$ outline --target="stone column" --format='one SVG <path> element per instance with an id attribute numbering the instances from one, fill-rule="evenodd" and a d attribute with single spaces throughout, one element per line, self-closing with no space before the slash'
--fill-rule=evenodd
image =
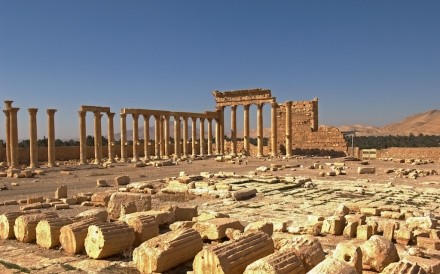
<path id="1" fill-rule="evenodd" d="M 124 113 L 120 113 L 120 118 L 121 136 L 121 156 L 120 161 L 123 162 L 127 162 L 127 154 L 126 145 L 127 141 L 126 120 L 126 114 Z"/>
<path id="2" fill-rule="evenodd" d="M 278 156 L 277 135 L 277 110 L 278 106 L 276 102 L 272 102 L 271 105 L 271 145 L 272 157 L 276 157 Z"/>
<path id="3" fill-rule="evenodd" d="M 102 155 L 102 147 L 101 128 L 101 113 L 98 111 L 94 111 L 94 142 L 95 160 L 95 164 L 100 164 L 102 159 L 101 157 Z"/>
<path id="4" fill-rule="evenodd" d="M 186 159 L 188 156 L 188 117 L 183 117 L 183 155 Z"/>
<path id="5" fill-rule="evenodd" d="M 285 140 L 286 146 L 285 144 L 286 150 L 286 157 L 291 157 L 292 147 L 292 125 L 291 121 L 292 115 L 291 109 L 292 111 L 292 101 L 288 101 L 285 103 L 286 111 L 286 126 L 285 124 L 286 132 L 286 142 Z"/>
<path id="6" fill-rule="evenodd" d="M 87 163 L 87 157 L 86 130 L 86 114 L 88 114 L 84 111 L 78 111 L 79 118 L 80 136 L 80 165 L 86 165 Z"/>
<path id="7" fill-rule="evenodd" d="M 237 107 L 238 106 L 234 105 L 232 106 L 231 107 L 231 154 L 232 156 L 236 156 L 237 154 L 237 134 L 236 115 L 236 111 Z"/>
<path id="8" fill-rule="evenodd" d="M 56 166 L 55 159 L 55 125 L 54 118 L 55 112 L 58 110 L 54 109 L 47 109 L 48 119 L 48 167 L 54 167 Z"/>
<path id="9" fill-rule="evenodd" d="M 181 140 L 180 133 L 180 117 L 176 115 L 175 117 L 174 115 L 174 155 L 176 159 L 181 157 L 181 151 L 180 140 Z"/>
<path id="10" fill-rule="evenodd" d="M 160 131 L 161 117 L 158 115 L 154 115 L 155 121 L 155 157 L 153 158 L 157 159 L 160 159 Z"/>
<path id="11" fill-rule="evenodd" d="M 149 142 L 150 138 L 149 133 L 149 121 L 150 115 L 148 114 L 143 114 L 144 122 L 144 160 L 147 161 L 150 159 L 149 146 Z"/>
<path id="12" fill-rule="evenodd" d="M 164 139 L 165 158 L 168 159 L 170 158 L 170 121 L 170 117 L 169 115 L 165 115 L 164 118 Z"/>
<path id="13" fill-rule="evenodd" d="M 30 117 L 29 129 L 30 137 L 30 168 L 34 168 L 38 167 L 38 155 L 37 134 L 37 121 L 36 117 L 38 109 L 36 108 L 29 108 L 28 110 Z"/>
<path id="14" fill-rule="evenodd" d="M 263 104 L 257 104 L 257 139 L 257 149 L 258 149 L 257 153 L 257 157 L 263 157 L 263 114 L 262 112 Z"/>
<path id="15" fill-rule="evenodd" d="M 108 122 L 108 162 L 113 163 L 115 163 L 115 152 L 114 141 L 115 143 L 114 134 L 114 117 L 115 113 L 109 112 L 108 114 L 107 112 Z"/>
<path id="16" fill-rule="evenodd" d="M 161 115 L 160 122 L 160 154 L 163 157 L 165 155 L 165 151 L 164 130 L 164 117 L 162 116 Z"/>
<path id="17" fill-rule="evenodd" d="M 18 136 L 17 117 L 17 113 L 19 109 L 20 108 L 12 108 L 12 107 L 8 109 L 9 114 L 10 136 L 9 151 L 10 149 L 10 168 L 17 168 L 19 167 L 18 158 Z"/>
<path id="18" fill-rule="evenodd" d="M 250 155 L 250 133 L 249 118 L 249 114 L 250 104 L 249 106 L 248 104 L 243 106 L 244 112 L 244 145 L 245 155 Z"/>
<path id="19" fill-rule="evenodd" d="M 219 113 L 220 131 L 220 154 L 224 155 L 224 138 L 225 134 L 224 129 L 224 107 L 221 107 L 218 109 Z"/>
<path id="20" fill-rule="evenodd" d="M 220 134 L 220 123 L 218 119 L 216 119 L 215 137 L 216 153 L 216 154 L 220 154 L 221 147 Z"/>
<path id="21" fill-rule="evenodd" d="M 3 110 L 3 111 L 5 115 L 5 124 L 6 144 L 6 157 L 8 166 L 12 165 L 11 164 L 11 152 L 10 148 L 11 138 L 10 121 L 10 118 L 9 109 L 13 107 L 12 106 L 13 101 L 9 100 L 5 100 L 7 101 L 4 101 L 5 106 L 5 110 Z"/>
<path id="22" fill-rule="evenodd" d="M 199 136 L 200 142 L 200 155 L 203 156 L 205 155 L 205 137 L 204 126 L 204 122 L 205 118 L 200 118 L 200 127 L 199 131 L 200 137 Z"/>
<path id="23" fill-rule="evenodd" d="M 192 118 L 192 157 L 195 157 L 197 155 L 196 152 L 196 124 L 197 118 L 193 117 Z"/>
<path id="24" fill-rule="evenodd" d="M 139 150 L 138 152 L 139 143 L 138 124 L 138 120 L 139 114 L 132 114 L 133 124 L 133 145 L 132 143 L 133 151 L 133 155 L 132 162 L 135 163 L 139 162 Z"/>
<path id="25" fill-rule="evenodd" d="M 207 139 L 208 145 L 208 156 L 211 156 L 213 151 L 212 148 L 212 118 L 209 118 L 207 119 L 208 123 L 208 135 Z"/>

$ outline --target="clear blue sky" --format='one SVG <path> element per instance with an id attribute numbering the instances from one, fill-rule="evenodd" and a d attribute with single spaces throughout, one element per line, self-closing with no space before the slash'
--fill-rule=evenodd
<path id="1" fill-rule="evenodd" d="M 373 0 L 369 1 L 280 0 L 274 1 L 247 0 L 215 1 L 136 1 L 104 0 L 46 1 L 0 0 L 0 100 L 11 99 L 16 107 L 20 107 L 20 140 L 28 137 L 28 107 L 38 107 L 39 138 L 46 134 L 46 108 L 57 108 L 56 119 L 57 138 L 78 137 L 78 110 L 81 104 L 107 106 L 118 113 L 120 108 L 129 107 L 200 112 L 215 109 L 211 91 L 252 88 L 257 87 L 270 88 L 279 101 L 320 99 L 320 123 L 329 125 L 358 124 L 382 125 L 399 120 L 411 114 L 440 108 L 440 1 Z M 4 114 L 0 119 L 0 138 L 4 137 Z M 265 127 L 270 126 L 270 118 L 265 116 Z M 115 118 L 115 126 L 119 128 L 119 119 Z M 92 118 L 88 117 L 88 125 L 92 124 Z M 88 134 L 94 133 L 89 125 Z"/>

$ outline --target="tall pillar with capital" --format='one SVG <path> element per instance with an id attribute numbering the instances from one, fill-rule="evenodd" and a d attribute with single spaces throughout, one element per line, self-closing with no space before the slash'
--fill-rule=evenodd
<path id="1" fill-rule="evenodd" d="M 121 136 L 121 156 L 120 161 L 123 162 L 127 162 L 127 155 L 126 144 L 127 140 L 126 117 L 127 113 L 120 113 L 120 118 Z"/>
<path id="2" fill-rule="evenodd" d="M 54 167 L 56 166 L 55 159 L 55 125 L 54 118 L 55 112 L 58 110 L 54 109 L 47 109 L 48 119 L 48 166 L 50 167 Z"/>
<path id="3" fill-rule="evenodd" d="M 221 147 L 220 136 L 220 123 L 218 119 L 216 119 L 215 137 L 216 154 L 220 154 Z"/>
<path id="4" fill-rule="evenodd" d="M 224 129 L 224 107 L 219 107 L 221 108 L 218 108 L 219 115 L 220 129 L 220 154 L 224 154 L 224 138 L 225 134 Z"/>
<path id="5" fill-rule="evenodd" d="M 186 117 L 183 117 L 183 155 L 186 159 L 188 156 L 188 117 L 184 116 Z"/>
<path id="6" fill-rule="evenodd" d="M 165 146 L 164 129 L 164 117 L 162 116 L 161 115 L 160 122 L 161 120 L 160 125 L 160 155 L 163 157 L 165 154 Z"/>
<path id="7" fill-rule="evenodd" d="M 170 156 L 170 120 L 170 116 L 169 115 L 165 115 L 164 118 L 164 142 L 165 148 L 164 146 L 165 153 L 165 157 L 167 160 Z"/>
<path id="8" fill-rule="evenodd" d="M 174 154 L 175 158 L 180 158 L 181 154 L 181 148 L 180 143 L 181 139 L 180 134 L 180 117 L 177 115 L 175 115 L 174 118 Z"/>
<path id="9" fill-rule="evenodd" d="M 149 142 L 150 138 L 149 133 L 149 121 L 150 115 L 148 114 L 143 114 L 144 122 L 144 160 L 148 161 L 150 159 L 149 146 Z"/>
<path id="10" fill-rule="evenodd" d="M 37 121 L 36 117 L 38 109 L 36 108 L 30 108 L 28 109 L 30 122 L 29 121 L 30 147 L 30 168 L 34 168 L 38 167 L 38 156 L 37 135 Z"/>
<path id="11" fill-rule="evenodd" d="M 244 145 L 245 155 L 250 155 L 250 135 L 249 116 L 249 111 L 250 105 L 247 104 L 243 106 L 244 112 Z"/>
<path id="12" fill-rule="evenodd" d="M 95 160 L 95 164 L 100 164 L 102 159 L 102 147 L 101 118 L 102 114 L 98 111 L 94 111 L 94 142 Z"/>
<path id="13" fill-rule="evenodd" d="M 87 153 L 86 134 L 86 112 L 84 111 L 78 111 L 79 118 L 80 136 L 80 164 L 82 165 L 86 165 L 87 163 Z"/>
<path id="14" fill-rule="evenodd" d="M 115 143 L 114 136 L 114 117 L 115 113 L 109 112 L 108 114 L 107 112 L 108 122 L 108 160 L 110 163 L 114 163 L 115 161 L 115 154 L 114 141 Z"/>
<path id="15" fill-rule="evenodd" d="M 278 105 L 276 102 L 272 102 L 271 105 L 271 145 L 272 157 L 276 157 L 278 156 L 277 139 L 277 111 Z"/>
<path id="16" fill-rule="evenodd" d="M 292 147 L 292 125 L 291 121 L 292 115 L 292 101 L 288 101 L 285 103 L 286 111 L 286 126 L 285 124 L 286 132 L 286 157 L 291 157 Z"/>
<path id="17" fill-rule="evenodd" d="M 138 119 L 139 115 L 137 114 L 132 114 L 133 124 L 133 142 L 132 146 L 133 148 L 133 155 L 132 162 L 135 163 L 139 162 L 139 156 L 138 145 L 139 141 L 138 126 Z"/>
<path id="18" fill-rule="evenodd" d="M 258 152 L 257 153 L 257 157 L 263 157 L 263 115 L 262 111 L 263 105 L 261 102 L 261 104 L 257 104 L 257 135 L 258 133 L 257 140 L 257 148 Z"/>
<path id="19" fill-rule="evenodd" d="M 208 145 L 208 156 L 211 156 L 213 151 L 212 148 L 212 118 L 209 118 L 207 119 L 208 123 L 208 135 L 207 139 Z"/>
<path id="20" fill-rule="evenodd" d="M 197 139 L 196 132 L 196 124 L 197 118 L 193 117 L 192 118 L 192 157 L 195 157 L 197 155 L 196 150 L 196 137 Z"/>
<path id="21" fill-rule="evenodd" d="M 155 157 L 153 158 L 157 159 L 160 159 L 160 131 L 161 117 L 158 115 L 154 115 L 155 121 Z"/>
<path id="22" fill-rule="evenodd" d="M 234 105 L 232 106 L 231 107 L 231 154 L 232 156 L 236 156 L 237 154 L 237 132 L 236 115 L 236 111 L 237 107 L 238 106 Z"/>
<path id="23" fill-rule="evenodd" d="M 11 144 L 10 146 L 11 140 L 11 135 L 10 118 L 10 114 L 9 109 L 13 107 L 12 106 L 13 101 L 9 100 L 5 100 L 4 102 L 5 106 L 5 110 L 3 110 L 3 111 L 5 115 L 5 126 L 6 132 L 5 130 L 6 136 L 6 157 L 8 166 L 12 165 L 11 164 L 11 148 L 10 150 Z"/>
<path id="24" fill-rule="evenodd" d="M 17 117 L 17 113 L 19 109 L 20 108 L 15 108 L 11 107 L 8 111 L 9 111 L 10 129 L 10 142 L 9 146 L 10 152 L 10 168 L 18 168 L 18 137 Z"/>
<path id="25" fill-rule="evenodd" d="M 199 131 L 200 135 L 200 155 L 203 156 L 205 155 L 205 137 L 204 126 L 204 122 L 205 118 L 200 118 L 200 127 Z"/>

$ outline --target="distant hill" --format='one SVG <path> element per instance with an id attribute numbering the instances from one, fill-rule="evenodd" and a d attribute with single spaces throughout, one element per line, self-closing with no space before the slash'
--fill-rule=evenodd
<path id="1" fill-rule="evenodd" d="M 440 135 L 440 110 L 430 110 L 423 113 L 416 114 L 409 116 L 398 122 L 392 123 L 383 127 L 379 127 L 359 125 L 346 125 L 337 127 L 342 131 L 357 131 L 357 135 L 364 136 L 374 136 L 397 135 L 411 135 L 409 134 L 417 135 L 421 134 L 426 135 Z"/>

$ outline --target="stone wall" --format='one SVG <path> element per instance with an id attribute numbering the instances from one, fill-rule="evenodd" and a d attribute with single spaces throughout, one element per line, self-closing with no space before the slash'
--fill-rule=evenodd
<path id="1" fill-rule="evenodd" d="M 390 158 L 411 159 L 416 159 L 429 160 L 440 161 L 440 147 L 422 148 L 410 148 L 395 147 L 391 148 L 385 149 L 378 151 L 378 158 Z"/>

